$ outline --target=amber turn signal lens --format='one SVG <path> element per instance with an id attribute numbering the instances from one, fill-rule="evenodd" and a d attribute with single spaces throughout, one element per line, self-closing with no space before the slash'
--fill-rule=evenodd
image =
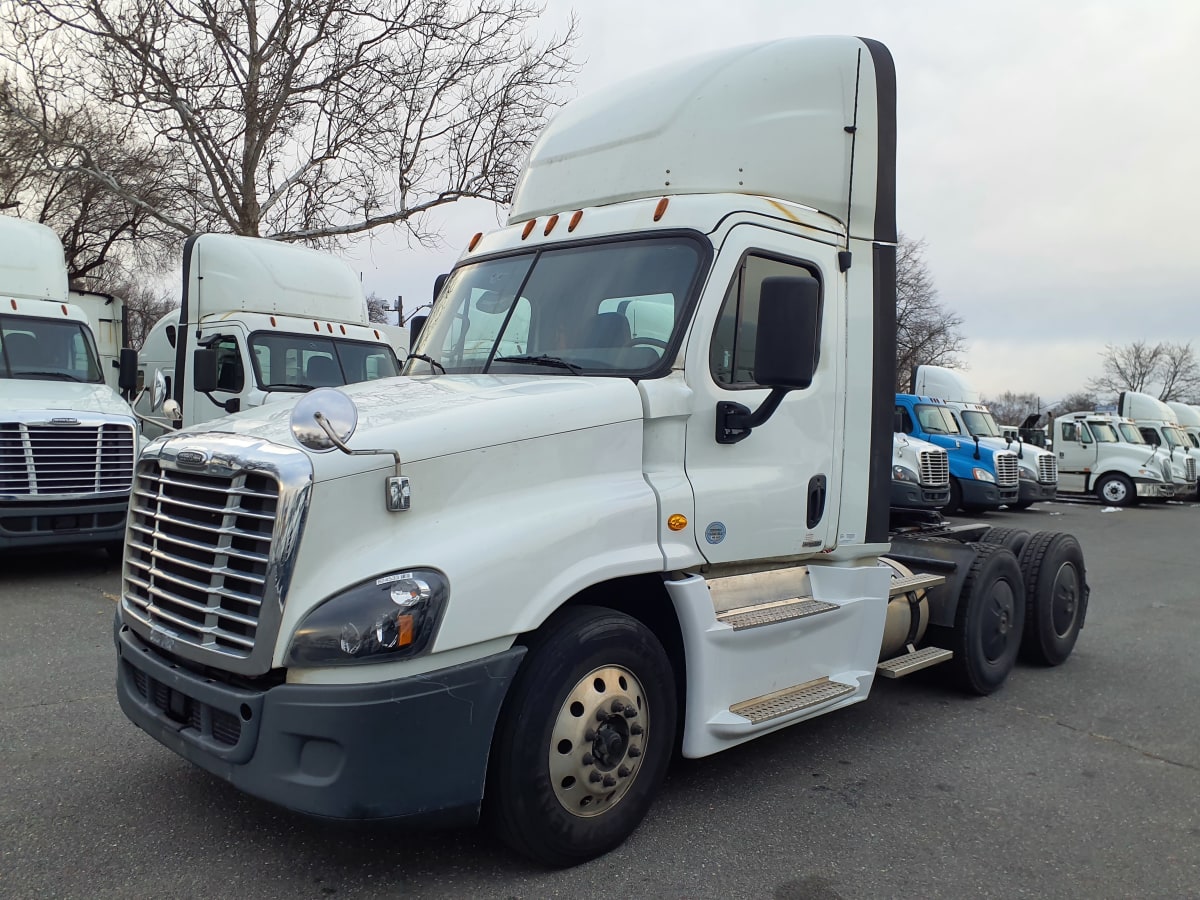
<path id="1" fill-rule="evenodd" d="M 679 514 L 673 514 L 668 519 L 668 528 L 672 531 L 681 531 L 687 526 L 688 522 L 686 516 Z"/>

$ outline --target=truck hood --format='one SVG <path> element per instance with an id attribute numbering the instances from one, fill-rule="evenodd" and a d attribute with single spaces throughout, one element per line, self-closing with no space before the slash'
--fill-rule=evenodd
<path id="1" fill-rule="evenodd" d="M 6 412 L 40 411 L 92 413 L 133 417 L 130 407 L 118 394 L 105 384 L 87 384 L 56 380 L 37 380 L 0 378 L 0 408 Z"/>
<path id="2" fill-rule="evenodd" d="M 545 436 L 643 418 L 640 394 L 635 383 L 623 378 L 590 378 L 567 376 L 442 376 L 426 377 L 402 376 L 338 388 L 353 400 L 358 410 L 358 425 L 348 444 L 352 449 L 396 449 L 405 463 Z M 295 448 L 288 420 L 299 395 L 185 430 L 182 434 L 233 433 L 256 437 Z M 319 471 L 329 468 L 334 458 L 350 463 L 353 458 L 334 452 L 310 456 L 330 458 L 330 463 L 317 463 Z M 370 467 L 391 463 L 387 457 L 375 457 Z M 361 470 L 361 462 L 350 467 Z"/>
<path id="3" fill-rule="evenodd" d="M 1019 443 L 1015 440 L 1007 443 L 1003 438 L 989 437 L 980 437 L 980 446 L 996 451 L 1009 450 L 1015 454 L 1024 453 L 1024 460 L 1019 458 L 1019 462 L 1025 462 L 1036 467 L 1036 458 L 1040 455 L 1050 452 L 1031 444 L 1023 442 Z"/>

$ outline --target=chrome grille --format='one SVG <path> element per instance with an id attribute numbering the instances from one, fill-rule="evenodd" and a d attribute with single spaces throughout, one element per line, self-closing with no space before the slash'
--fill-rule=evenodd
<path id="1" fill-rule="evenodd" d="M 1010 452 L 997 452 L 995 456 L 995 460 L 997 483 L 999 487 L 1011 487 L 1018 485 L 1018 463 L 1016 455 Z"/>
<path id="2" fill-rule="evenodd" d="M 248 657 L 254 649 L 260 613 L 266 592 L 274 526 L 278 510 L 279 485 L 273 476 L 257 472 L 220 475 L 185 472 L 161 467 L 155 458 L 139 464 L 131 502 L 127 542 L 124 592 L 126 613 L 140 618 L 145 626 L 163 628 L 176 641 L 238 657 Z"/>
<path id="3" fill-rule="evenodd" d="M 949 484 L 949 474 L 948 455 L 945 449 L 921 450 L 918 455 L 919 461 L 919 476 L 921 484 L 928 487 L 941 487 Z"/>
<path id="4" fill-rule="evenodd" d="M 1194 482 L 1197 477 L 1197 468 L 1196 459 L 1189 455 L 1186 459 L 1186 480 L 1189 482 Z"/>
<path id="5" fill-rule="evenodd" d="M 1052 454 L 1047 453 L 1039 455 L 1037 463 L 1037 473 L 1038 481 L 1045 484 L 1056 483 L 1058 478 L 1057 463 L 1057 458 Z"/>
<path id="6" fill-rule="evenodd" d="M 120 495 L 129 494 L 134 468 L 134 430 L 130 424 L 116 423 L 80 425 L 36 424 L 21 422 L 0 423 L 0 494 L 44 498 L 85 495 Z"/>

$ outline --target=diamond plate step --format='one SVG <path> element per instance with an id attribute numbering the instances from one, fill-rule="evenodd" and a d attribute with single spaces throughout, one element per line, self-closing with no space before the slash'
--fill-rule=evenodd
<path id="1" fill-rule="evenodd" d="M 803 618 L 839 609 L 839 605 L 809 598 L 798 598 L 781 603 L 731 610 L 717 616 L 718 621 L 730 625 L 735 631 Z"/>
<path id="2" fill-rule="evenodd" d="M 920 670 L 948 660 L 954 657 L 952 651 L 930 646 L 879 663 L 876 670 L 879 675 L 889 678 L 900 678 Z"/>
<path id="3" fill-rule="evenodd" d="M 889 591 L 889 597 L 893 597 L 913 591 L 930 588 L 945 583 L 945 576 L 923 573 L 919 573 L 892 580 Z"/>
<path id="4" fill-rule="evenodd" d="M 739 703 L 729 707 L 729 712 L 743 717 L 756 724 L 807 708 L 821 705 L 856 692 L 856 687 L 821 678 L 817 680 Z"/>

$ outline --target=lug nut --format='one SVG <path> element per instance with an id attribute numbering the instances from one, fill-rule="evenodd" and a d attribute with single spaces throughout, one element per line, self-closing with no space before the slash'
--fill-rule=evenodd
<path id="1" fill-rule="evenodd" d="M 632 758 L 636 758 L 640 756 L 642 752 L 640 748 L 636 746 L 631 746 L 628 750 L 628 756 Z"/>
<path id="2" fill-rule="evenodd" d="M 581 761 L 583 765 L 588 766 L 592 765 L 594 761 L 594 756 L 590 753 L 586 753 L 582 755 Z"/>
<path id="3" fill-rule="evenodd" d="M 611 709 L 613 713 L 621 713 L 624 708 L 625 708 L 623 702 L 618 699 L 611 702 Z"/>
<path id="4" fill-rule="evenodd" d="M 625 717 L 631 719 L 636 717 L 638 713 L 634 707 L 631 706 L 624 709 L 624 713 L 623 713 Z"/>
<path id="5" fill-rule="evenodd" d="M 597 721 L 603 722 L 607 719 L 608 715 L 605 710 L 599 709 L 596 713 L 596 717 Z"/>
<path id="6" fill-rule="evenodd" d="M 614 787 L 617 783 L 615 778 L 611 774 L 603 777 L 603 783 L 605 787 Z"/>
<path id="7" fill-rule="evenodd" d="M 596 732 L 590 728 L 585 731 L 584 737 L 585 741 L 590 742 L 594 741 L 596 737 Z"/>
<path id="8" fill-rule="evenodd" d="M 618 768 L 618 775 L 623 778 L 628 777 L 631 773 L 632 770 L 628 767 L 623 765 Z"/>
<path id="9" fill-rule="evenodd" d="M 630 735 L 641 735 L 643 732 L 643 727 L 639 724 L 636 723 L 630 726 Z"/>
<path id="10" fill-rule="evenodd" d="M 598 783 L 603 780 L 603 776 L 599 772 L 593 771 L 589 775 L 589 781 L 592 783 Z"/>

